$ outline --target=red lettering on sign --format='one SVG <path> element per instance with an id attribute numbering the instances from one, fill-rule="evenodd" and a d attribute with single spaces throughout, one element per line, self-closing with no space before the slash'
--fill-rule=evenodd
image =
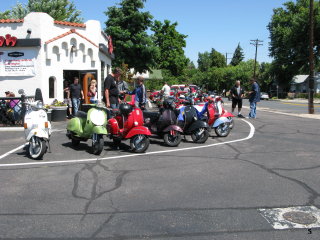
<path id="1" fill-rule="evenodd" d="M 5 44 L 7 46 L 12 46 L 12 47 L 16 45 L 17 39 L 16 37 L 9 35 L 11 34 L 6 34 L 5 37 L 1 36 L 0 37 L 0 47 L 1 47 Z"/>

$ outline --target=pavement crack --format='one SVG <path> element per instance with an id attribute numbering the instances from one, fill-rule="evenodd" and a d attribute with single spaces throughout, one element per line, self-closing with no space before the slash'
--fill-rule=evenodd
<path id="1" fill-rule="evenodd" d="M 270 169 L 265 166 L 261 164 L 256 163 L 245 159 L 242 159 L 239 157 L 236 159 L 256 166 L 266 171 L 271 174 L 290 181 L 295 183 L 301 186 L 307 192 L 310 194 L 309 199 L 308 197 L 309 201 L 304 205 L 315 205 L 315 201 L 320 195 L 319 193 L 302 181 L 299 180 L 294 178 L 283 175 L 277 172 L 273 169 Z"/>
<path id="2" fill-rule="evenodd" d="M 109 168 L 104 165 L 99 161 L 95 162 L 97 163 L 91 164 L 87 164 L 76 173 L 74 177 L 74 184 L 72 192 L 73 197 L 80 199 L 87 200 L 87 202 L 84 207 L 83 211 L 83 215 L 80 221 L 83 221 L 87 215 L 90 207 L 94 201 L 100 198 L 104 195 L 116 190 L 121 187 L 124 177 L 131 171 L 110 171 Z M 117 173 L 118 175 L 114 178 L 115 183 L 112 187 L 104 191 L 99 192 L 97 188 L 99 182 L 99 178 L 98 173 L 94 170 L 97 166 L 101 168 L 105 171 L 112 173 Z M 92 179 L 91 186 L 82 184 L 86 186 L 81 186 L 81 175 L 86 173 L 86 172 L 91 174 L 87 177 Z M 90 196 L 88 197 L 81 195 L 80 186 L 85 190 L 90 188 Z M 111 200 L 111 207 L 116 211 L 118 210 L 113 206 L 113 202 Z"/>

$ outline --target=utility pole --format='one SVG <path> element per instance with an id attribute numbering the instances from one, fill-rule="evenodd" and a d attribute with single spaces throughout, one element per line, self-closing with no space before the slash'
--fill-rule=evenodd
<path id="1" fill-rule="evenodd" d="M 228 54 L 233 54 L 231 53 L 227 53 L 226 51 L 226 65 L 228 65 L 228 59 L 232 59 L 233 58 L 228 58 Z"/>
<path id="2" fill-rule="evenodd" d="M 314 50 L 313 52 L 314 44 L 314 0 L 310 0 L 310 8 L 309 17 L 310 27 L 309 38 L 310 36 L 309 43 L 309 64 L 310 68 L 309 83 L 309 89 L 308 106 L 308 110 L 309 114 L 314 114 L 314 89 Z"/>
<path id="3" fill-rule="evenodd" d="M 253 78 L 256 79 L 256 68 L 257 56 L 257 52 L 258 46 L 262 46 L 264 44 L 260 44 L 264 41 L 257 39 L 255 40 L 250 40 L 251 42 L 250 44 L 254 45 L 256 47 L 255 54 L 254 70 L 254 74 Z"/>

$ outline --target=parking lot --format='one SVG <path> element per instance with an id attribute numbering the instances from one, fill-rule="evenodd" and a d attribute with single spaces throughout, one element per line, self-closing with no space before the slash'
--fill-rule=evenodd
<path id="1" fill-rule="evenodd" d="M 164 146 L 161 139 L 153 138 L 146 154 L 134 154 L 130 152 L 129 142 L 123 142 L 119 149 L 114 148 L 109 139 L 105 139 L 104 150 L 99 157 L 92 155 L 89 150 L 90 143 L 81 143 L 78 148 L 73 148 L 69 140 L 65 135 L 65 122 L 55 123 L 51 141 L 51 153 L 46 153 L 42 161 L 35 161 L 28 158 L 23 147 L 24 142 L 23 131 L 0 133 L 0 170 L 1 174 L 0 237 L 5 238 L 86 238 L 122 239 L 271 239 L 319 239 L 318 220 L 315 224 L 303 227 L 293 224 L 283 225 L 284 229 L 276 229 L 272 221 L 264 215 L 265 209 L 300 207 L 313 206 L 310 210 L 315 217 L 320 205 L 318 146 L 320 132 L 318 119 L 304 119 L 287 115 L 276 115 L 266 112 L 260 112 L 257 120 L 235 119 L 235 127 L 227 138 L 217 138 L 213 131 L 205 144 L 194 144 L 188 136 L 176 149 Z M 8 151 L 19 148 L 7 155 Z"/>

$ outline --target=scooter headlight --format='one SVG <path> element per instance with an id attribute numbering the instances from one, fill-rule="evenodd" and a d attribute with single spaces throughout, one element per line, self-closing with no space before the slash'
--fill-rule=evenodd
<path id="1" fill-rule="evenodd" d="M 96 109 L 90 113 L 90 119 L 94 125 L 100 126 L 104 124 L 106 120 L 106 118 L 105 114 L 102 110 L 98 110 Z"/>
<path id="2" fill-rule="evenodd" d="M 38 109 L 42 109 L 43 107 L 43 103 L 40 101 L 38 101 L 36 106 Z"/>

